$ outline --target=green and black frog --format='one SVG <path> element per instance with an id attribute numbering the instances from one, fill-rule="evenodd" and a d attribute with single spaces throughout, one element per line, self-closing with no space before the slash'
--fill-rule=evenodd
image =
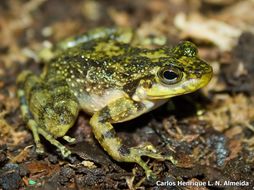
<path id="1" fill-rule="evenodd" d="M 61 137 L 68 141 L 74 140 L 65 134 L 72 127 L 81 109 L 92 116 L 90 122 L 95 137 L 107 153 L 115 160 L 122 162 L 133 162 L 138 164 L 145 170 L 147 178 L 155 176 L 141 157 L 145 156 L 160 160 L 174 160 L 169 156 L 163 156 L 151 145 L 147 145 L 135 147 L 126 147 L 116 133 L 112 124 L 130 120 L 152 110 L 166 102 L 172 97 L 192 92 L 206 85 L 212 77 L 212 67 L 199 58 L 196 46 L 192 42 L 184 41 L 172 48 L 164 46 L 154 49 L 134 47 L 133 42 L 133 33 L 130 29 L 114 28 L 99 28 L 73 38 L 68 39 L 57 44 L 49 59 L 47 59 L 42 75 L 37 76 L 30 71 L 25 71 L 20 74 L 17 80 L 18 88 L 18 95 L 20 99 L 22 115 L 29 128 L 33 134 L 37 152 L 43 154 L 43 147 L 40 141 L 40 135 L 58 148 L 64 157 L 68 157 L 72 153 L 56 139 Z"/>

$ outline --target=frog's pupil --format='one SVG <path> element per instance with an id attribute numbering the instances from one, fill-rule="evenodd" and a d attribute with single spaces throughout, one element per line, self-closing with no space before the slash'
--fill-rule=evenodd
<path id="1" fill-rule="evenodd" d="M 177 78 L 178 76 L 176 73 L 170 70 L 167 70 L 163 72 L 163 77 L 168 80 L 173 80 Z"/>

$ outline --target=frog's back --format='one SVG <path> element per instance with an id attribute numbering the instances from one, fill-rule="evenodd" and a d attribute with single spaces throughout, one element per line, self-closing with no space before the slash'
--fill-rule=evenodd
<path id="1" fill-rule="evenodd" d="M 54 80 L 58 83 L 57 81 L 65 80 L 68 84 L 69 88 L 78 99 L 82 108 L 89 113 L 93 113 L 99 110 L 109 103 L 114 101 L 119 98 L 128 96 L 134 92 L 135 88 L 135 82 L 138 86 L 138 81 L 146 75 L 145 69 L 149 69 L 143 63 L 145 60 L 141 63 L 137 61 L 136 57 L 140 49 L 136 48 L 131 48 L 128 44 L 124 44 L 111 40 L 113 41 L 94 41 L 70 48 L 62 52 L 48 63 L 45 73 L 44 78 L 45 81 Z M 142 69 L 144 72 L 140 72 Z"/>

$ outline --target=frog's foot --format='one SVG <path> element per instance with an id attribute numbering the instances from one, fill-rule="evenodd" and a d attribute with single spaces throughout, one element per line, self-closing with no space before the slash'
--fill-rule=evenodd
<path id="1" fill-rule="evenodd" d="M 37 125 L 37 124 L 34 120 L 29 117 L 31 117 L 29 113 L 27 112 L 28 113 L 23 113 L 28 115 L 27 118 L 30 118 L 27 123 L 29 128 L 30 128 L 33 134 L 34 139 L 36 146 L 36 153 L 41 154 L 45 153 L 44 152 L 44 149 L 42 143 L 41 145 L 39 134 L 43 136 L 45 138 L 52 144 L 56 146 L 60 151 L 63 157 L 65 158 L 71 155 L 71 151 L 67 149 L 67 148 L 54 138 L 54 136 Z M 73 138 L 75 141 L 75 138 L 67 137 L 69 136 L 64 136 L 65 141 L 67 138 L 68 140 L 73 142 Z M 27 109 L 23 109 L 24 112 Z"/>
<path id="2" fill-rule="evenodd" d="M 47 139 L 50 143 L 54 145 L 59 149 L 61 153 L 64 158 L 69 156 L 72 153 L 67 148 L 58 141 L 49 133 L 37 125 L 35 121 L 31 119 L 31 120 L 28 121 L 28 125 L 32 132 L 34 137 L 34 139 L 36 146 L 36 153 L 41 154 L 45 153 L 44 152 L 44 150 L 43 146 L 40 142 L 39 134 L 40 134 Z"/>
<path id="3" fill-rule="evenodd" d="M 45 138 L 52 144 L 56 146 L 60 151 L 63 157 L 65 158 L 71 155 L 71 151 L 69 150 L 63 145 L 58 141 L 49 133 L 43 129 L 39 127 L 38 129 L 38 133 L 42 135 Z"/>
<path id="4" fill-rule="evenodd" d="M 169 156 L 163 155 L 157 151 L 155 147 L 152 144 L 148 143 L 144 143 L 146 144 L 142 144 L 136 147 L 134 147 L 130 148 L 131 153 L 133 150 L 133 154 L 137 155 L 150 157 L 160 161 L 168 160 L 172 162 L 173 164 L 177 164 L 177 161 L 172 157 L 174 156 Z"/>
<path id="5" fill-rule="evenodd" d="M 126 161 L 129 162 L 135 162 L 141 166 L 145 171 L 147 178 L 153 180 L 156 178 L 152 171 L 142 159 L 143 156 L 149 157 L 160 161 L 168 160 L 172 162 L 174 164 L 176 164 L 176 160 L 174 160 L 172 156 L 165 156 L 156 151 L 155 147 L 152 145 L 147 143 L 139 146 L 130 148 L 129 154 L 126 158 Z"/>

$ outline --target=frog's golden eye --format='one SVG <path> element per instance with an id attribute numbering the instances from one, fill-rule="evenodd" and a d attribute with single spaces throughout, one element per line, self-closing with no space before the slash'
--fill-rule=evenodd
<path id="1" fill-rule="evenodd" d="M 167 85 L 175 84 L 176 83 L 180 81 L 183 75 L 181 71 L 177 68 L 165 67 L 167 68 L 163 68 L 158 72 L 158 76 L 161 82 Z"/>

